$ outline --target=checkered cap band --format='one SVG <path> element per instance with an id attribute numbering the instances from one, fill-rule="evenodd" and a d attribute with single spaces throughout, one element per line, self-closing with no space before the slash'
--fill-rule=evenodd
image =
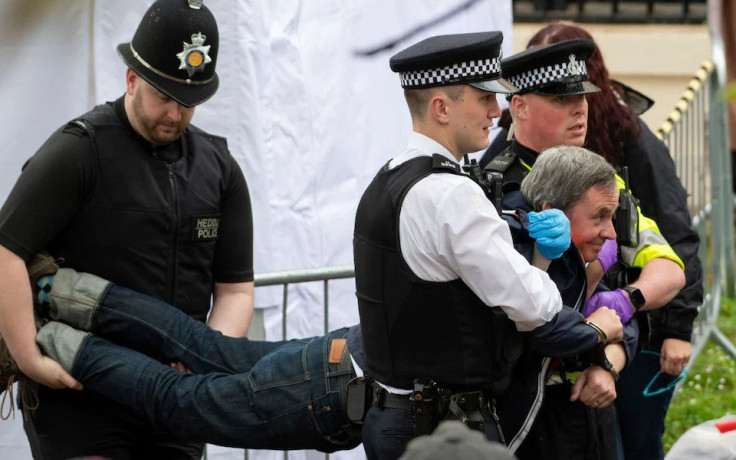
<path id="1" fill-rule="evenodd" d="M 569 61 L 564 63 L 556 64 L 534 69 L 523 72 L 517 75 L 508 76 L 503 75 L 508 81 L 521 90 L 540 86 L 549 83 L 572 77 L 579 76 L 587 77 L 587 70 L 585 60 L 577 60 L 574 55 L 570 55 Z"/>
<path id="2" fill-rule="evenodd" d="M 476 60 L 459 63 L 444 67 L 427 70 L 412 71 L 399 73 L 401 84 L 403 88 L 420 87 L 424 87 L 435 84 L 441 84 L 454 81 L 459 81 L 464 78 L 469 77 L 477 77 L 488 76 L 494 78 L 500 77 L 501 69 L 501 57 L 483 60 Z"/>

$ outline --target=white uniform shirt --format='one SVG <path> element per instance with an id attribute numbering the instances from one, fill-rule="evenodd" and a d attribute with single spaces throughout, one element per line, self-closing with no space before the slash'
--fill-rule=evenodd
<path id="1" fill-rule="evenodd" d="M 501 218 L 480 187 L 468 179 L 449 173 L 431 174 L 417 182 L 405 196 L 399 217 L 400 248 L 403 257 L 414 274 L 424 281 L 444 282 L 461 278 L 487 306 L 500 306 L 520 331 L 528 331 L 546 323 L 563 307 L 560 293 L 547 273 L 532 266 L 514 248 L 509 227 Z M 437 142 L 421 134 L 413 132 L 408 146 L 389 162 L 389 168 L 393 168 L 415 157 L 440 154 L 457 163 L 452 154 Z"/>

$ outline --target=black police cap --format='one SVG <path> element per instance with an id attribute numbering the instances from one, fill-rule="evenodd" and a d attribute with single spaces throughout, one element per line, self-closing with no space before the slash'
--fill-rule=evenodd
<path id="1" fill-rule="evenodd" d="M 131 42 L 120 44 L 117 50 L 125 64 L 153 86 L 183 106 L 191 107 L 206 101 L 215 93 L 219 85 L 219 79 L 215 71 L 219 41 L 219 35 L 216 21 L 209 9 L 202 4 L 202 0 L 158 0 L 151 5 L 142 19 Z"/>
<path id="2" fill-rule="evenodd" d="M 510 57 L 502 61 L 502 71 L 504 76 L 514 85 L 519 88 L 519 93 L 526 93 L 531 92 L 546 95 L 570 95 L 591 93 L 601 91 L 598 87 L 588 81 L 586 62 L 593 52 L 595 45 L 592 41 L 584 39 L 573 39 L 542 46 L 533 47 Z"/>
<path id="3" fill-rule="evenodd" d="M 468 84 L 485 91 L 503 93 L 513 93 L 517 89 L 501 76 L 501 47 L 503 36 L 501 32 L 480 32 L 476 33 L 455 34 L 431 37 L 417 43 L 392 56 L 389 61 L 391 69 L 399 74 L 402 87 L 409 89 L 417 89 L 458 84 Z"/>

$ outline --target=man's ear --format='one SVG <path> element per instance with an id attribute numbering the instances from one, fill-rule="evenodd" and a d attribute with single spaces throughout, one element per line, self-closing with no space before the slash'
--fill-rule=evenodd
<path id="1" fill-rule="evenodd" d="M 544 202 L 542 205 L 542 211 L 554 208 L 547 202 Z"/>
<path id="2" fill-rule="evenodd" d="M 134 93 L 134 91 L 140 77 L 131 69 L 127 67 L 126 72 L 126 91 L 128 95 L 132 96 Z"/>
<path id="3" fill-rule="evenodd" d="M 442 92 L 438 90 L 430 100 L 429 105 L 430 116 L 442 124 L 449 123 L 449 109 L 447 103 L 447 96 Z"/>
<path id="4" fill-rule="evenodd" d="M 513 95 L 510 101 L 510 106 L 512 111 L 516 116 L 526 120 L 526 112 L 527 102 L 523 95 Z"/>

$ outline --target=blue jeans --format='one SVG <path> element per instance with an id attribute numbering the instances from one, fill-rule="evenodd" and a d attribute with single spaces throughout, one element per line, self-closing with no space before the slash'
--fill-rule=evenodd
<path id="1" fill-rule="evenodd" d="M 75 361 L 72 374 L 91 390 L 135 410 L 153 427 L 188 439 L 235 447 L 263 449 L 316 449 L 328 452 L 353 448 L 360 443 L 360 432 L 349 425 L 344 408 L 344 388 L 354 375 L 347 348 L 337 360 L 328 359 L 333 339 L 347 337 L 349 329 L 345 328 L 330 332 L 327 336 L 280 342 L 252 341 L 246 338 L 226 337 L 163 302 L 128 289 L 111 285 L 101 297 L 91 335 L 84 342 Z M 183 362 L 195 374 L 183 374 L 169 367 L 169 362 Z"/>
<path id="2" fill-rule="evenodd" d="M 665 427 L 665 417 L 674 392 L 670 391 L 650 397 L 644 397 L 642 393 L 650 381 L 660 369 L 659 358 L 654 355 L 638 353 L 616 383 L 617 397 L 615 402 L 623 451 L 623 458 L 630 460 L 662 460 L 664 457 L 662 439 Z M 664 374 L 659 376 L 656 384 L 658 388 L 665 386 L 677 377 Z M 660 352 L 662 342 L 650 344 L 647 349 L 653 351 Z"/>

